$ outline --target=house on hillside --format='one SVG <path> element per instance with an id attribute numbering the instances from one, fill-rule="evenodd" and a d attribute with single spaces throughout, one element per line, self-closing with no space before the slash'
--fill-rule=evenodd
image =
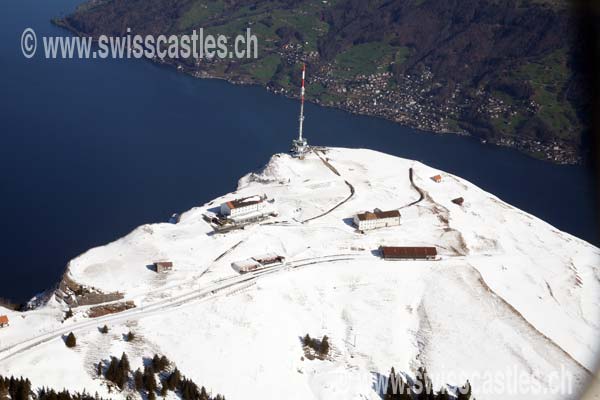
<path id="1" fill-rule="evenodd" d="M 248 259 L 234 262 L 231 265 L 233 269 L 241 273 L 249 272 L 264 268 L 273 266 L 280 265 L 285 261 L 285 257 L 278 255 L 274 253 L 268 253 L 261 255 L 252 257 Z"/>
<path id="2" fill-rule="evenodd" d="M 154 268 L 157 273 L 161 273 L 171 271 L 173 267 L 173 263 L 168 261 L 165 261 L 161 262 L 155 262 L 154 264 Z"/>
<path id="3" fill-rule="evenodd" d="M 9 326 L 9 321 L 8 316 L 4 315 L 0 315 L 0 328 L 2 328 L 6 326 Z"/>
<path id="4" fill-rule="evenodd" d="M 372 212 L 368 212 L 356 214 L 353 221 L 357 228 L 361 231 L 400 225 L 400 213 L 398 210 L 382 211 L 377 209 Z"/>
<path id="5" fill-rule="evenodd" d="M 220 211 L 221 215 L 230 218 L 234 218 L 239 216 L 253 213 L 257 213 L 263 210 L 266 206 L 266 196 L 260 196 L 257 195 L 233 200 L 221 204 Z"/>
<path id="6" fill-rule="evenodd" d="M 434 182 L 439 183 L 443 180 L 442 179 L 441 175 L 437 174 L 439 175 L 435 175 L 431 177 L 431 178 Z"/>

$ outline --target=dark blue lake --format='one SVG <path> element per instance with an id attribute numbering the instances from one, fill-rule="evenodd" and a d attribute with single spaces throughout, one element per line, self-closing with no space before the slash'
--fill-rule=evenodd
<path id="1" fill-rule="evenodd" d="M 167 220 L 173 212 L 185 210 L 234 189 L 240 176 L 263 165 L 273 153 L 287 151 L 297 126 L 298 102 L 273 95 L 258 87 L 238 87 L 221 81 L 199 80 L 149 62 L 133 60 L 45 60 L 39 55 L 29 61 L 21 54 L 20 35 L 29 26 L 39 35 L 68 35 L 66 31 L 50 25 L 50 18 L 72 11 L 81 0 L 5 0 L 2 5 L 0 53 L 0 189 L 2 217 L 0 248 L 3 259 L 0 296 L 22 301 L 56 283 L 69 260 L 90 248 L 114 240 L 141 224 Z M 466 178 L 508 202 L 547 221 L 557 227 L 596 244 L 600 242 L 597 232 L 592 176 L 586 168 L 578 166 L 559 166 L 532 159 L 512 150 L 482 145 L 476 140 L 451 135 L 443 136 L 420 132 L 379 119 L 357 116 L 308 104 L 305 132 L 312 144 L 346 147 L 365 147 L 420 161 Z"/>

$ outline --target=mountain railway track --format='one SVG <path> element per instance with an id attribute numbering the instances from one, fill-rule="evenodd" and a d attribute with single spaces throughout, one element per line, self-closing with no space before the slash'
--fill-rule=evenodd
<path id="1" fill-rule="evenodd" d="M 36 336 L 0 349 L 0 361 L 6 360 L 43 344 L 60 339 L 65 335 L 71 332 L 79 332 L 91 329 L 96 329 L 103 324 L 124 322 L 153 316 L 162 313 L 166 310 L 173 309 L 199 301 L 209 300 L 221 296 L 224 290 L 237 287 L 246 288 L 254 284 L 261 277 L 280 273 L 284 271 L 320 264 L 353 260 L 365 256 L 354 254 L 340 254 L 315 257 L 298 260 L 275 267 L 262 269 L 258 271 L 228 278 L 220 282 L 154 303 L 129 310 L 116 314 L 111 314 L 101 317 L 80 322 Z"/>

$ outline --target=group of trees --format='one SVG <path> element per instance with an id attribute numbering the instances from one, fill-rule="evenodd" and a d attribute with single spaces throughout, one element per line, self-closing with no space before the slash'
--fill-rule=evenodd
<path id="1" fill-rule="evenodd" d="M 117 357 L 112 357 L 108 367 L 104 375 L 106 379 L 116 384 L 122 391 L 125 387 L 129 379 L 130 365 L 127 355 L 124 352 L 119 360 Z M 98 375 L 102 375 L 102 361 L 98 365 Z"/>
<path id="2" fill-rule="evenodd" d="M 37 392 L 33 392 L 31 382 L 27 379 L 10 377 L 12 378 L 5 378 L 0 375 L 0 399 L 10 398 L 12 400 L 90 400 L 104 400 L 103 398 L 99 397 L 97 393 L 93 396 L 85 392 L 81 393 L 77 392 L 72 393 L 66 390 L 63 390 L 58 392 L 52 389 L 44 388 L 38 389 Z"/>
<path id="3" fill-rule="evenodd" d="M 152 364 L 153 368 L 157 371 L 164 371 L 169 367 L 170 363 L 166 356 L 159 356 L 155 354 L 152 360 Z"/>
<path id="4" fill-rule="evenodd" d="M 127 356 L 124 352 L 120 359 L 116 357 L 112 357 L 108 367 L 104 368 L 103 362 L 98 363 L 97 370 L 99 376 L 104 375 L 105 379 L 113 383 L 121 390 L 125 389 L 128 385 L 131 377 L 132 383 L 131 387 L 145 396 L 149 400 L 155 400 L 158 392 L 162 397 L 166 397 L 169 391 L 175 392 L 184 400 L 226 400 L 223 396 L 219 394 L 214 397 L 209 396 L 204 387 L 199 387 L 191 380 L 183 376 L 179 370 L 164 356 L 155 355 L 150 361 L 145 363 L 143 370 L 139 368 L 133 373 Z"/>
<path id="5" fill-rule="evenodd" d="M 9 395 L 12 400 L 28 400 L 31 392 L 31 382 L 27 379 L 10 377 L 12 378 L 4 378 L 0 375 L 0 399 L 5 398 Z"/>
<path id="6" fill-rule="evenodd" d="M 302 340 L 303 345 L 311 349 L 319 356 L 323 358 L 327 356 L 329 352 L 330 348 L 329 339 L 325 334 L 321 340 L 315 338 L 311 338 L 309 334 L 307 333 Z"/>
<path id="7" fill-rule="evenodd" d="M 387 380 L 387 387 L 383 400 L 450 400 L 450 396 L 445 386 L 441 388 L 437 392 L 433 390 L 432 383 L 425 368 L 419 368 L 413 382 L 409 383 L 401 374 L 397 374 L 392 366 L 390 374 Z M 459 387 L 456 393 L 456 400 L 471 400 L 471 387 L 468 380 L 460 389 Z"/>
<path id="8" fill-rule="evenodd" d="M 62 391 L 57 392 L 53 389 L 42 388 L 38 391 L 36 400 L 106 400 L 100 397 L 99 397 L 97 393 L 93 396 L 89 394 L 84 391 L 83 393 L 76 392 L 72 394 L 68 391 L 63 389 Z"/>

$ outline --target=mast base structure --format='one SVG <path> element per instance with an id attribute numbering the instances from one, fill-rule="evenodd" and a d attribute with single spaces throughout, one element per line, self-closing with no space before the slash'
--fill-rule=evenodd
<path id="1" fill-rule="evenodd" d="M 306 138 L 301 138 L 303 139 L 294 139 L 292 142 L 292 146 L 291 151 L 292 155 L 296 156 L 297 157 L 301 157 L 311 150 L 309 146 Z"/>
<path id="2" fill-rule="evenodd" d="M 306 66 L 304 63 L 302 70 L 301 102 L 300 114 L 299 119 L 299 125 L 298 138 L 292 141 L 292 146 L 291 151 L 292 155 L 299 158 L 303 158 L 306 153 L 310 150 L 307 140 L 303 136 L 304 107 L 305 83 L 305 76 Z"/>

